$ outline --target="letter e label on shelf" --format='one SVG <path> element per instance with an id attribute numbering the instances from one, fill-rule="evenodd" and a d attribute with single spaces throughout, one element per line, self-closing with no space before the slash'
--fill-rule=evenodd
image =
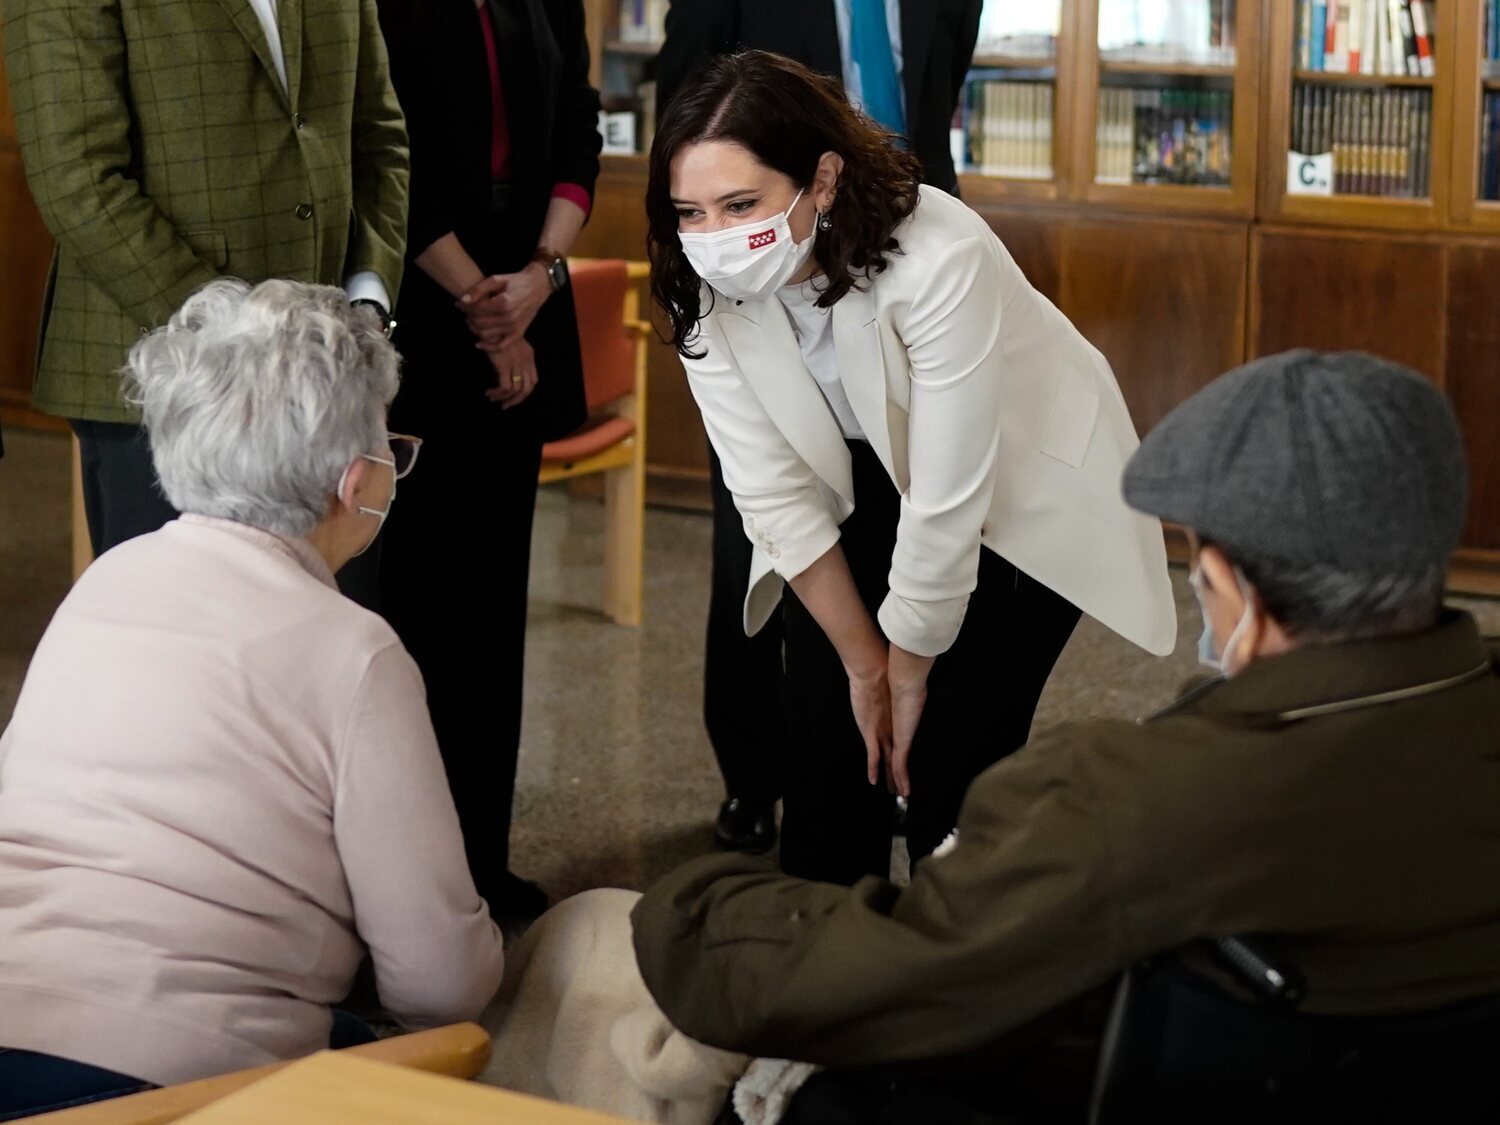
<path id="1" fill-rule="evenodd" d="M 1329 196 L 1334 194 L 1334 156 L 1332 152 L 1315 155 L 1307 155 L 1295 152 L 1288 152 L 1287 195 L 1314 195 Z"/>

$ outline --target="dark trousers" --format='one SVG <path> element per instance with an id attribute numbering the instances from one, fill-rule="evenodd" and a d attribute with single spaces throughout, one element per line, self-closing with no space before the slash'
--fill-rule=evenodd
<path id="1" fill-rule="evenodd" d="M 478 891 L 493 904 L 509 862 L 509 840 L 521 723 L 529 560 L 541 444 L 521 427 L 508 426 L 499 409 L 474 392 L 475 401 L 442 417 L 425 403 L 397 400 L 392 419 L 400 428 L 425 438 L 420 460 L 411 475 L 402 481 L 383 536 L 381 609 L 418 664 L 426 684 L 428 703 Z M 406 376 L 413 380 L 447 373 L 419 371 Z"/>
<path id="2" fill-rule="evenodd" d="M 907 818 L 907 844 L 913 863 L 936 848 L 953 828 L 968 785 L 980 773 L 1026 742 L 1039 696 L 1081 613 L 1075 606 L 987 549 L 981 549 L 978 579 L 956 642 L 936 660 L 928 681 L 928 697 L 909 759 L 912 789 Z M 788 875 L 849 885 L 868 874 L 889 875 L 893 799 L 883 786 L 867 783 L 865 748 L 852 713 L 847 675 L 838 654 L 816 622 L 788 587 L 784 602 L 787 698 L 790 721 L 789 764 L 783 810 L 781 863 Z M 856 509 L 841 527 L 841 544 L 860 595 L 873 617 L 885 597 L 900 511 L 899 494 L 869 445 L 850 441 Z"/>
<path id="3" fill-rule="evenodd" d="M 29 1051 L 0 1048 L 0 1121 L 7 1121 L 119 1097 L 156 1088 L 153 1084 L 129 1076 L 65 1058 Z M 335 1050 L 372 1042 L 377 1038 L 372 1029 L 360 1019 L 337 1009 L 333 1009 L 329 1046 Z"/>
<path id="4" fill-rule="evenodd" d="M 146 431 L 139 425 L 73 419 L 69 422 L 79 441 L 83 499 L 94 557 L 132 538 L 158 530 L 179 515 L 160 490 Z M 357 603 L 374 610 L 381 543 L 377 541 L 365 554 L 345 565 L 336 576 L 341 590 Z"/>
<path id="5" fill-rule="evenodd" d="M 713 504 L 712 573 L 705 653 L 703 710 L 705 725 L 729 796 L 767 805 L 781 798 L 785 767 L 787 723 L 784 695 L 782 615 L 779 608 L 756 636 L 745 636 L 743 616 L 753 550 L 732 497 L 723 481 L 719 458 L 709 449 Z"/>
<path id="6" fill-rule="evenodd" d="M 83 499 L 92 548 L 96 557 L 122 542 L 157 530 L 179 514 L 160 491 L 145 429 L 138 425 L 73 419 L 69 422 L 79 441 Z"/>

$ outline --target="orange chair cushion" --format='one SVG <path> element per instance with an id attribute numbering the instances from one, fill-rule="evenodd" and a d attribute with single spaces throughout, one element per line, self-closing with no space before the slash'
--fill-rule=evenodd
<path id="1" fill-rule="evenodd" d="M 595 455 L 629 438 L 635 431 L 635 423 L 630 419 L 614 416 L 610 416 L 587 424 L 584 429 L 568 437 L 543 445 L 542 458 L 545 463 L 570 463 Z"/>
<path id="2" fill-rule="evenodd" d="M 625 295 L 629 284 L 627 264 L 622 260 L 587 260 L 575 262 L 569 269 L 579 331 L 587 405 L 593 412 L 635 390 L 636 341 L 624 326 Z"/>

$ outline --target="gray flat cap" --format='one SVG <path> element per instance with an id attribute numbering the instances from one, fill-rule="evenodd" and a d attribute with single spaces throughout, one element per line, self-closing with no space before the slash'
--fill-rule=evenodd
<path id="1" fill-rule="evenodd" d="M 1446 398 L 1426 379 L 1407 368 L 1363 353 L 1321 353 L 1301 349 L 1261 359 L 1225 374 L 1173 410 L 1146 438 L 1125 469 L 1123 488 L 1127 502 L 1139 510 L 1188 527 L 1225 548 L 1294 565 L 1329 564 L 1359 574 L 1395 574 L 1445 562 L 1458 543 L 1464 519 L 1466 478 L 1461 436 Z"/>

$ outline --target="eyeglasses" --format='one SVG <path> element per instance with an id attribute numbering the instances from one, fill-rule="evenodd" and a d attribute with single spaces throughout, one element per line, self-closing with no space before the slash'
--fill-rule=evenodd
<path id="1" fill-rule="evenodd" d="M 397 480 L 404 478 L 411 472 L 417 460 L 423 439 L 413 436 L 388 432 L 387 437 L 393 456 L 392 466 Z"/>

